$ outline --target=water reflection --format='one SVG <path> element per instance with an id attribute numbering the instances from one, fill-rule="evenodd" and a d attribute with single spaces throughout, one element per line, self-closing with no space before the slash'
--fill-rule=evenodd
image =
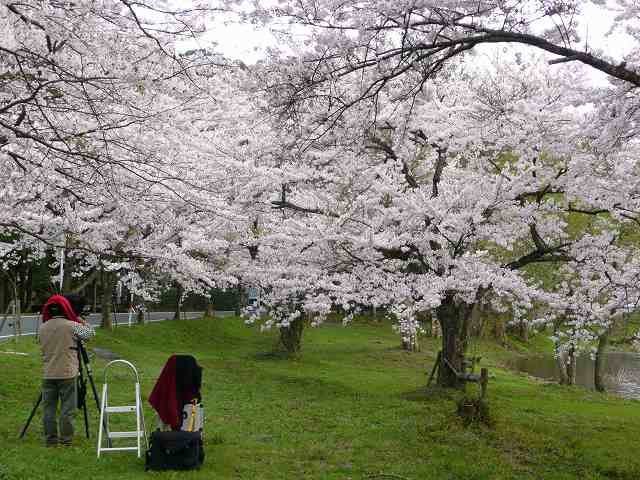
<path id="1" fill-rule="evenodd" d="M 605 372 L 604 379 L 608 392 L 619 394 L 627 398 L 633 398 L 640 399 L 640 353 L 611 352 L 606 354 Z M 517 359 L 512 366 L 516 369 L 530 374 L 537 377 L 557 381 L 559 377 L 559 371 L 555 359 L 550 355 L 548 356 L 537 356 Z M 588 356 L 580 356 L 577 361 L 576 384 L 589 388 L 594 390 L 594 376 L 595 362 Z"/>

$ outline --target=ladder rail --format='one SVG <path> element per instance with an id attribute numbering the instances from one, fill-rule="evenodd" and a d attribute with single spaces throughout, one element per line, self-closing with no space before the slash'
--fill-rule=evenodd
<path id="1" fill-rule="evenodd" d="M 140 386 L 137 381 L 135 385 L 136 395 L 136 430 L 138 434 L 136 437 L 136 440 L 138 452 L 138 458 L 142 457 L 141 456 L 141 442 L 139 433 L 140 431 L 140 412 L 141 408 L 140 401 Z"/>
<path id="2" fill-rule="evenodd" d="M 107 383 L 103 383 L 103 387 L 100 414 L 100 422 L 99 427 L 98 440 L 97 457 L 100 458 L 102 442 L 103 431 L 106 424 L 105 421 L 105 408 L 107 401 L 107 396 L 108 388 Z M 106 434 L 108 437 L 108 430 Z"/>
<path id="3" fill-rule="evenodd" d="M 144 414 L 141 399 L 141 392 L 138 371 L 132 363 L 126 360 L 121 359 L 117 359 L 110 362 L 105 366 L 104 375 L 103 393 L 100 411 L 100 425 L 98 437 L 97 453 L 98 459 L 102 452 L 117 451 L 136 451 L 138 458 L 141 458 L 143 451 L 143 445 L 142 441 L 144 438 L 144 447 L 148 449 L 148 444 L 144 419 Z M 128 367 L 135 377 L 135 405 L 109 406 L 108 373 L 111 367 L 119 364 Z M 136 415 L 136 431 L 125 431 L 111 432 L 109 428 L 109 417 L 111 413 L 133 413 L 134 411 Z M 103 436 L 108 439 L 117 438 L 136 438 L 136 445 L 124 447 L 102 447 Z"/>

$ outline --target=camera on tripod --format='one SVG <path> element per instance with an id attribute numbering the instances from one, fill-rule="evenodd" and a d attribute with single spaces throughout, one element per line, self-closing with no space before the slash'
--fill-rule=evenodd
<path id="1" fill-rule="evenodd" d="M 77 316 L 81 316 L 83 314 L 88 312 L 89 306 L 87 303 L 85 298 L 77 294 L 66 294 L 68 295 L 63 295 L 67 300 L 73 309 L 73 310 Z"/>

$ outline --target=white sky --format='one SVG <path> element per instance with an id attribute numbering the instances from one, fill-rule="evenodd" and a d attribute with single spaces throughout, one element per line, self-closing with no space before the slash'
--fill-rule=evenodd
<path id="1" fill-rule="evenodd" d="M 229 58 L 240 60 L 248 64 L 254 63 L 264 57 L 265 49 L 271 46 L 277 45 L 277 39 L 269 30 L 259 25 L 241 24 L 229 21 L 233 17 L 227 17 L 227 21 L 220 19 L 209 25 L 209 30 L 201 42 L 212 41 L 218 43 L 218 49 Z M 619 32 L 606 36 L 614 21 L 614 14 L 590 3 L 583 5 L 579 31 L 582 40 L 580 45 L 575 45 L 576 49 L 582 50 L 586 43 L 590 49 L 601 49 L 617 61 L 621 61 L 624 54 L 629 52 L 633 45 L 626 34 Z M 599 83 L 606 80 L 605 74 L 591 69 L 594 82 Z M 498 48 L 513 48 L 513 46 L 502 45 Z"/>
<path id="2" fill-rule="evenodd" d="M 276 44 L 275 38 L 266 28 L 256 25 L 232 23 L 234 24 L 225 24 L 222 20 L 214 25 L 210 26 L 205 38 L 209 39 L 215 42 L 219 45 L 220 51 L 228 57 L 235 60 L 241 60 L 245 63 L 250 64 L 254 63 L 264 57 L 265 47 L 272 46 Z"/>

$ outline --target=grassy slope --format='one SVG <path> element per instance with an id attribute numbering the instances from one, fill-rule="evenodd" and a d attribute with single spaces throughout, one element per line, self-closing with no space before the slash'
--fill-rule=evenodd
<path id="1" fill-rule="evenodd" d="M 640 410 L 638 402 L 535 382 L 496 367 L 513 353 L 491 345 L 478 346 L 494 376 L 489 386 L 490 404 L 497 421 L 494 428 L 465 428 L 454 414 L 455 395 L 449 392 L 424 393 L 425 371 L 432 365 L 435 343 L 426 341 L 422 353 L 410 354 L 397 350 L 398 338 L 384 325 L 325 326 L 305 332 L 303 357 L 292 362 L 267 354 L 275 344 L 274 334 L 261 334 L 232 319 L 167 322 L 100 333 L 94 345 L 109 348 L 135 363 L 140 370 L 148 426 L 154 417 L 146 399 L 167 357 L 173 353 L 193 353 L 205 369 L 203 396 L 206 408 L 206 465 L 200 472 L 144 474 L 142 461 L 131 454 L 112 454 L 95 459 L 96 412 L 92 407 L 92 440 L 79 437 L 76 446 L 70 448 L 44 449 L 41 439 L 40 413 L 23 441 L 15 440 L 37 395 L 40 360 L 33 339 L 22 339 L 18 345 L 0 343 L 0 351 L 16 349 L 32 353 L 26 357 L 0 354 L 0 479 L 125 478 L 159 477 L 164 478 L 277 479 L 362 479 L 380 471 L 410 479 L 556 479 L 640 479 L 640 461 L 634 441 L 640 438 Z M 121 403 L 125 403 L 126 375 L 117 374 L 111 383 Z M 102 384 L 103 360 L 93 361 L 98 383 Z M 76 428 L 83 434 L 79 415 Z"/>

